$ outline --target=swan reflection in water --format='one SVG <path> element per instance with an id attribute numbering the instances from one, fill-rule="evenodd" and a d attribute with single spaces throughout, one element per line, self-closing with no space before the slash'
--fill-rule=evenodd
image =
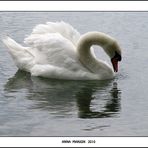
<path id="1" fill-rule="evenodd" d="M 37 109 L 43 111 L 48 111 L 52 115 L 56 117 L 71 117 L 78 114 L 78 118 L 104 118 L 113 116 L 117 115 L 120 111 L 121 107 L 120 108 L 121 92 L 117 87 L 117 83 L 112 80 L 104 81 L 69 81 L 48 79 L 36 77 L 33 77 L 28 73 L 21 71 L 17 71 L 13 77 L 9 79 L 5 86 L 6 93 L 19 93 L 21 89 L 26 90 L 24 96 L 29 100 L 33 102 L 27 109 Z M 25 92 L 20 92 L 23 93 Z"/>
<path id="2" fill-rule="evenodd" d="M 77 102 L 79 109 L 79 117 L 82 118 L 99 118 L 110 117 L 120 111 L 120 104 L 121 94 L 120 90 L 118 90 L 116 81 L 115 83 L 114 81 L 112 88 L 108 91 L 103 90 L 105 91 L 102 93 L 107 93 L 107 95 L 93 96 L 93 93 L 95 93 L 93 89 L 86 87 L 85 87 L 80 91 L 76 94 Z M 96 99 L 98 101 L 102 101 L 106 100 L 105 104 L 104 102 L 103 110 L 99 111 L 93 111 L 93 106 L 91 104 L 92 101 Z M 101 84 L 102 87 L 105 87 L 106 84 Z M 101 83 L 103 83 L 102 81 Z"/>

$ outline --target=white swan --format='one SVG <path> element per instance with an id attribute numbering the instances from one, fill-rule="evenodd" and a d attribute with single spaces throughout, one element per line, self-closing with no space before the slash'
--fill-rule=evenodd
<path id="1" fill-rule="evenodd" d="M 26 38 L 25 38 L 24 42 L 29 45 L 28 47 L 24 47 L 17 43 L 12 39 L 10 37 L 6 37 L 3 41 L 5 45 L 9 48 L 10 53 L 13 58 L 16 65 L 19 69 L 29 72 L 34 76 L 40 76 L 50 78 L 62 79 L 83 80 L 99 80 L 110 79 L 114 77 L 114 71 L 117 72 L 118 70 L 118 61 L 121 61 L 121 50 L 118 44 L 115 39 L 103 33 L 99 32 L 89 32 L 81 36 L 72 26 L 64 22 L 48 22 L 45 24 L 41 24 L 36 26 L 33 30 L 32 34 Z M 112 64 L 114 69 L 106 63 L 102 61 L 97 59 L 90 49 L 92 45 L 97 45 L 101 46 L 111 59 Z"/>

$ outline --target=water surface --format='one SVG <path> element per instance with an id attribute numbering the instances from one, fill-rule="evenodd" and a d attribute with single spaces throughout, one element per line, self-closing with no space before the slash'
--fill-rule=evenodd
<path id="1" fill-rule="evenodd" d="M 147 95 L 148 89 L 148 81 L 147 77 L 148 69 L 147 63 L 148 59 L 148 18 L 148 12 L 0 12 L 0 27 L 1 37 L 8 34 L 21 44 L 25 36 L 30 34 L 33 27 L 37 24 L 44 23 L 48 21 L 58 21 L 62 20 L 68 22 L 78 30 L 82 34 L 89 31 L 99 31 L 107 33 L 116 38 L 123 49 L 123 59 L 119 66 L 119 72 L 113 80 L 101 81 L 71 81 L 46 79 L 35 77 L 31 77 L 29 73 L 18 71 L 5 46 L 0 41 L 0 136 L 148 136 L 148 99 Z M 98 58 L 102 58 L 110 62 L 108 58 L 103 52 L 102 50 L 97 50 L 98 47 L 95 47 L 95 52 Z"/>

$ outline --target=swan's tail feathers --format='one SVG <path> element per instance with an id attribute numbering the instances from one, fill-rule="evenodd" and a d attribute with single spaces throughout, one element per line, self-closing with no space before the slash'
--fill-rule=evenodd
<path id="1" fill-rule="evenodd" d="M 23 48 L 20 44 L 16 43 L 14 40 L 7 36 L 3 39 L 3 43 L 11 50 L 19 50 Z"/>
<path id="2" fill-rule="evenodd" d="M 4 44 L 8 47 L 9 50 L 8 50 L 10 54 L 14 60 L 15 63 L 18 68 L 26 71 L 29 71 L 30 69 L 33 65 L 34 61 L 34 57 L 32 53 L 30 52 L 28 47 L 23 47 L 23 46 L 19 44 L 15 41 L 9 37 L 8 36 L 6 37 L 2 40 Z"/>

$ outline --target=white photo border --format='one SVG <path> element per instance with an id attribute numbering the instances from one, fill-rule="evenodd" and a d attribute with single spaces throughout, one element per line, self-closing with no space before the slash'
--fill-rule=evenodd
<path id="1" fill-rule="evenodd" d="M 148 1 L 0 1 L 0 11 L 148 11 Z"/>

